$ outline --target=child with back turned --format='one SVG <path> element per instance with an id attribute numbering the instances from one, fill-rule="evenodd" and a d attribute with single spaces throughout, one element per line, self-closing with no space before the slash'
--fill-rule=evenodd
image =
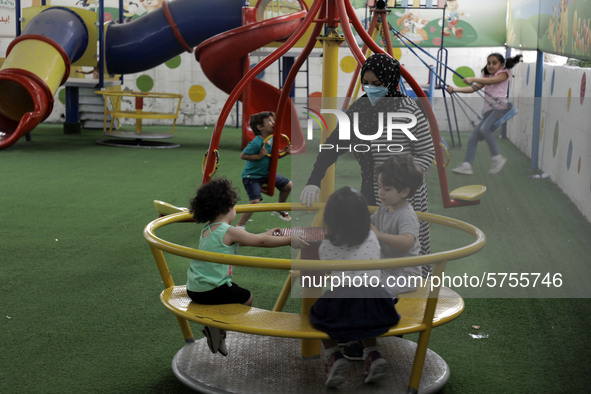
<path id="1" fill-rule="evenodd" d="M 205 223 L 200 235 L 199 244 L 199 250 L 228 254 L 236 254 L 238 245 L 247 246 L 274 247 L 291 245 L 297 249 L 308 245 L 300 236 L 287 237 L 273 236 L 277 229 L 272 229 L 260 234 L 249 233 L 243 229 L 239 229 L 231 225 L 236 215 L 235 207 L 237 200 L 237 194 L 228 180 L 222 178 L 213 180 L 201 186 L 190 203 L 190 211 L 197 223 Z M 232 281 L 232 266 L 198 260 L 192 260 L 187 275 L 187 292 L 192 301 L 201 304 L 221 304 L 238 303 L 248 305 L 252 305 L 252 294 Z M 227 349 L 225 343 L 226 331 L 213 327 L 205 326 L 203 332 L 207 339 L 207 344 L 212 352 L 227 356 Z"/>
<path id="2" fill-rule="evenodd" d="M 326 372 L 325 383 L 327 387 L 336 387 L 344 382 L 349 363 L 341 353 L 338 343 L 361 340 L 365 346 L 364 353 L 365 383 L 370 383 L 378 380 L 386 374 L 388 365 L 378 350 L 376 337 L 386 332 L 400 320 L 394 306 L 394 300 L 382 286 L 372 287 L 373 279 L 380 280 L 380 269 L 370 271 L 345 271 L 337 274 L 344 279 L 341 286 L 327 291 L 313 305 L 310 312 L 310 321 L 313 326 L 329 335 L 330 339 L 322 341 L 325 349 L 326 360 Z M 377 236 L 370 228 L 370 216 L 366 201 L 362 195 L 348 186 L 334 192 L 329 198 L 325 207 L 324 218 L 327 233 L 326 238 L 319 247 L 320 260 L 364 260 L 380 258 L 380 250 Z M 368 281 L 362 286 L 355 285 L 362 281 Z"/>
<path id="3" fill-rule="evenodd" d="M 484 88 L 484 104 L 482 120 L 471 133 L 467 146 L 464 162 L 452 170 L 456 174 L 473 175 L 473 163 L 475 159 L 477 144 L 482 138 L 487 142 L 491 156 L 490 174 L 495 174 L 501 171 L 506 162 L 506 158 L 501 155 L 493 133 L 494 131 L 493 125 L 505 115 L 510 109 L 507 99 L 508 84 L 512 75 L 510 69 L 521 60 L 522 54 L 506 59 L 499 53 L 492 53 L 487 58 L 487 64 L 482 70 L 482 76 L 464 78 L 464 82 L 471 86 L 459 88 L 447 86 L 446 90 L 450 93 L 456 92 L 463 93 L 471 93 Z"/>

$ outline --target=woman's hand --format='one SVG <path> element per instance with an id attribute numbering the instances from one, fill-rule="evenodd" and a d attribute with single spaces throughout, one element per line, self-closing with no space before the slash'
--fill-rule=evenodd
<path id="1" fill-rule="evenodd" d="M 454 86 L 453 88 L 451 85 L 447 85 L 446 89 L 449 94 L 450 92 L 450 94 L 454 92 L 455 92 Z"/>
<path id="2" fill-rule="evenodd" d="M 475 83 L 475 78 L 473 77 L 466 77 L 468 78 L 464 78 L 463 80 L 466 84 L 471 85 L 474 81 Z"/>
<path id="3" fill-rule="evenodd" d="M 320 188 L 318 186 L 312 185 L 306 185 L 302 191 L 300 195 L 300 201 L 308 207 L 310 207 L 315 204 L 314 203 L 318 201 L 320 192 Z"/>

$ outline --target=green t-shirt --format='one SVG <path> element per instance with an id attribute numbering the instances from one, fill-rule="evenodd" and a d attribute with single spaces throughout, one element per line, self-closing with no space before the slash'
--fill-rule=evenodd
<path id="1" fill-rule="evenodd" d="M 269 172 L 270 160 L 270 156 L 265 156 L 261 159 L 255 161 L 251 160 L 247 160 L 242 173 L 242 178 L 264 178 L 268 177 Z M 257 154 L 259 153 L 263 145 L 264 140 L 259 134 L 244 148 L 243 153 L 248 155 Z M 269 142 L 273 140 L 271 138 L 265 146 L 268 153 L 270 153 L 273 145 Z"/>
<path id="2" fill-rule="evenodd" d="M 232 266 L 204 261 L 198 260 L 192 260 L 187 273 L 187 281 L 186 288 L 191 291 L 198 292 L 203 292 L 211 290 L 225 284 L 231 287 Z M 226 232 L 231 226 L 226 223 L 212 223 L 205 225 L 200 235 L 199 250 L 228 254 L 236 254 L 237 250 L 238 244 L 227 245 L 223 243 L 223 238 Z M 208 228 L 210 231 L 208 236 L 204 238 L 203 234 Z M 211 226 L 218 224 L 220 225 L 211 232 Z"/>

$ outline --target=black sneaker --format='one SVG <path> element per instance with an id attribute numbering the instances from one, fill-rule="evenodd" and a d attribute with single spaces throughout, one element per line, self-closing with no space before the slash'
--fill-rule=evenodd
<path id="1" fill-rule="evenodd" d="M 207 344 L 209 348 L 212 353 L 217 353 L 219 349 L 219 345 L 221 341 L 221 330 L 217 328 L 208 326 L 204 326 L 202 332 L 206 338 Z"/>
<path id="2" fill-rule="evenodd" d="M 342 346 L 342 352 L 344 357 L 349 360 L 354 361 L 363 361 L 363 354 L 364 346 L 361 341 L 352 341 L 347 343 Z"/>

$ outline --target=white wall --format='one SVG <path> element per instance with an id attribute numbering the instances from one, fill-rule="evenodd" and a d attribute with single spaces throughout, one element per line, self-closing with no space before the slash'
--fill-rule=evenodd
<path id="1" fill-rule="evenodd" d="M 591 221 L 591 90 L 590 82 L 591 76 L 590 69 L 544 64 L 544 73 L 541 106 L 541 128 L 539 141 L 532 142 L 534 106 L 535 63 L 523 63 L 516 68 L 514 82 L 511 95 L 520 112 L 509 124 L 508 135 L 511 141 L 531 159 L 532 143 L 538 143 L 539 150 L 537 167 L 544 172 L 564 191 L 587 219 Z"/>
<path id="2" fill-rule="evenodd" d="M 138 90 L 137 79 L 149 77 L 154 83 L 153 92 L 183 93 L 183 97 L 178 125 L 214 125 L 229 95 L 215 87 L 203 74 L 200 67 L 193 54 L 185 53 L 180 56 L 180 67 L 172 69 L 164 65 L 135 74 L 125 75 L 123 89 Z M 471 67 L 479 76 L 479 71 L 483 66 L 487 55 L 493 51 L 505 52 L 503 48 L 473 48 L 469 49 L 450 49 L 449 64 L 453 69 L 462 66 Z M 401 63 L 421 85 L 428 85 L 429 71 L 425 65 L 406 49 L 402 49 L 398 55 Z M 322 63 L 321 50 L 316 49 L 309 58 L 308 65 L 309 93 L 322 92 Z M 261 79 L 274 86 L 279 86 L 279 65 L 276 61 L 266 69 Z M 338 95 L 344 97 L 348 89 L 352 72 L 345 72 L 340 66 Z M 59 122 L 64 118 L 65 108 L 56 96 L 56 102 L 52 115 L 48 118 L 47 122 Z M 440 99 L 433 104 L 439 120 L 444 120 L 441 133 L 448 133 L 447 116 Z M 197 86 L 202 87 L 206 93 L 205 99 L 198 102 L 191 100 L 190 89 Z M 351 61 L 353 58 L 348 48 L 340 48 L 339 53 L 339 65 L 347 60 Z M 465 99 L 479 112 L 482 107 L 482 98 L 477 95 Z M 266 57 L 262 52 L 270 53 L 273 49 L 265 48 L 251 57 L 251 64 L 256 64 Z M 467 130 L 471 127 L 469 121 L 463 116 L 458 116 L 459 130 Z M 296 81 L 296 86 L 305 86 L 306 74 L 301 70 Z M 232 110 L 226 125 L 236 125 L 236 111 Z M 305 97 L 305 89 L 295 89 L 296 97 Z M 437 63 L 424 54 L 423 59 L 429 66 Z M 158 120 L 146 120 L 145 124 L 158 124 L 163 122 Z M 428 49 L 432 56 L 436 56 L 438 52 L 434 49 Z M 451 83 L 452 74 L 448 72 L 447 80 Z M 436 90 L 435 97 L 441 97 L 441 92 Z M 134 124 L 133 119 L 123 124 Z"/>

